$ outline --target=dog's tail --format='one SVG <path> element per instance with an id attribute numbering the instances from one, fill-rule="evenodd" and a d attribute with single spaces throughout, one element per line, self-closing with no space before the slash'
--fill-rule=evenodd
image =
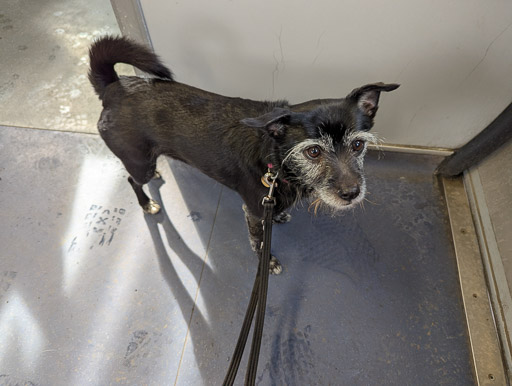
<path id="1" fill-rule="evenodd" d="M 145 72 L 164 79 L 173 80 L 173 76 L 170 70 L 162 64 L 158 56 L 147 47 L 137 43 L 125 37 L 120 37 L 106 36 L 94 42 L 89 51 L 90 63 L 89 79 L 101 100 L 104 94 L 105 89 L 109 84 L 120 80 L 114 69 L 115 63 L 127 63 Z"/>

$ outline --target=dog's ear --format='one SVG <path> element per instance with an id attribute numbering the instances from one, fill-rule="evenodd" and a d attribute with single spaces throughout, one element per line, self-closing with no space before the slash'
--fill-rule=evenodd
<path id="1" fill-rule="evenodd" d="M 401 85 L 397 84 L 385 84 L 381 82 L 377 83 L 369 84 L 353 90 L 346 98 L 352 100 L 356 102 L 360 110 L 366 115 L 372 118 L 374 117 L 378 109 L 378 105 L 380 93 L 384 91 L 387 92 L 392 91 L 396 89 Z"/>
<path id="2" fill-rule="evenodd" d="M 247 126 L 257 128 L 264 128 L 268 131 L 269 135 L 276 138 L 284 135 L 285 131 L 285 125 L 290 122 L 291 113 L 289 110 L 281 108 L 275 108 L 274 110 L 258 117 L 252 118 L 247 118 L 240 121 Z"/>

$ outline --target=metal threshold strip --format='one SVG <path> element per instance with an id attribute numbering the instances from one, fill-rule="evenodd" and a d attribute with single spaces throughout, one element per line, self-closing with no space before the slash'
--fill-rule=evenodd
<path id="1" fill-rule="evenodd" d="M 460 284 L 465 312 L 475 373 L 478 385 L 507 385 L 508 381 L 506 376 L 493 314 L 491 307 L 477 235 L 464 185 L 462 178 L 449 179 L 443 178 L 442 180 L 449 216 L 459 275 Z"/>
<path id="2" fill-rule="evenodd" d="M 454 149 L 431 147 L 416 146 L 393 144 L 382 143 L 378 144 L 371 144 L 367 147 L 372 150 L 378 150 L 390 152 L 394 152 L 414 154 L 421 154 L 426 155 L 441 156 L 446 157 L 450 156 L 454 153 Z"/>

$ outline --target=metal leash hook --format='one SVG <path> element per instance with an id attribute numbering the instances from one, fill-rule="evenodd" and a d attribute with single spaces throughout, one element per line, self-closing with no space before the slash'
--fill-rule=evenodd
<path id="1" fill-rule="evenodd" d="M 274 190 L 278 185 L 276 181 L 278 176 L 278 171 L 274 174 L 272 173 L 270 168 L 272 164 L 269 164 L 269 167 L 267 172 L 261 177 L 261 181 L 264 186 L 268 188 L 269 188 L 269 192 L 267 196 L 264 197 L 262 203 L 265 203 L 265 201 L 273 200 L 273 194 Z"/>

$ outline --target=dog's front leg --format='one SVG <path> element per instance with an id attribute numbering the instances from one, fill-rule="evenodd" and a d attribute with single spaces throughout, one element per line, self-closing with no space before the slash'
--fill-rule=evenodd
<path id="1" fill-rule="evenodd" d="M 249 238 L 252 249 L 257 254 L 258 258 L 261 258 L 261 246 L 263 239 L 263 219 L 257 216 L 252 215 L 246 205 L 243 205 L 243 209 L 244 211 L 249 233 Z M 271 255 L 270 263 L 269 268 L 271 274 L 280 274 L 282 271 L 282 267 L 281 265 L 275 256 Z"/>

